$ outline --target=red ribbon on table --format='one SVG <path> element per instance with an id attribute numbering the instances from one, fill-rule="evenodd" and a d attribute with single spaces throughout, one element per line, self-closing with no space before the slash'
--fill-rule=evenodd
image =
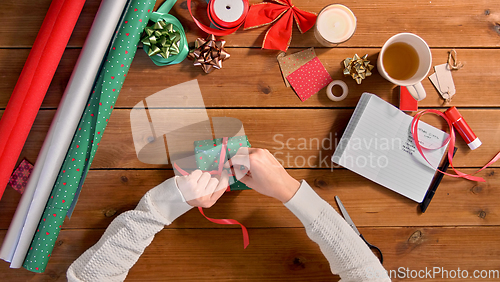
<path id="1" fill-rule="evenodd" d="M 5 111 L 0 121 L 0 199 L 18 159 L 52 79 L 86 0 L 53 0 L 50 6 L 11 96 Z"/>
<path id="2" fill-rule="evenodd" d="M 440 111 L 432 109 L 428 109 L 420 112 L 415 115 L 412 121 L 411 126 L 411 132 L 417 149 L 424 159 L 430 164 L 430 163 L 425 156 L 423 149 L 437 149 L 441 148 L 446 145 L 449 140 L 448 150 L 447 152 L 450 165 L 456 174 L 450 174 L 437 169 L 441 173 L 452 177 L 463 178 L 473 181 L 484 182 L 486 181 L 481 177 L 475 176 L 473 175 L 476 174 L 489 166 L 495 162 L 500 158 L 500 152 L 495 155 L 487 164 L 477 171 L 471 174 L 466 174 L 459 171 L 454 168 L 452 160 L 455 143 L 455 134 L 454 129 L 452 123 L 445 114 Z M 448 137 L 443 143 L 443 145 L 437 148 L 428 148 L 423 146 L 419 143 L 418 134 L 418 123 L 423 115 L 427 113 L 435 114 L 442 117 L 447 123 L 449 128 L 450 133 Z"/>
<path id="3" fill-rule="evenodd" d="M 231 225 L 235 224 L 240 226 L 242 230 L 243 235 L 243 239 L 244 249 L 249 245 L 249 237 L 247 228 L 236 220 L 232 219 L 214 219 L 206 216 L 203 211 L 203 207 L 198 207 L 198 209 L 203 216 L 208 220 L 214 223 L 218 224 Z M 203 171 L 209 173 L 213 175 L 220 175 L 222 174 L 226 152 L 228 137 L 224 137 L 222 141 L 222 145 L 219 163 L 217 171 Z M 182 169 L 174 162 L 173 167 L 183 175 L 189 175 L 189 173 Z M 229 191 L 229 185 L 228 187 L 226 191 Z"/>
<path id="4" fill-rule="evenodd" d="M 240 18 L 233 22 L 226 22 L 220 19 L 215 12 L 214 7 L 214 1 L 210 0 L 207 10 L 208 17 L 210 21 L 217 29 L 210 27 L 205 25 L 195 18 L 192 12 L 191 7 L 191 0 L 187 0 L 187 4 L 189 12 L 195 23 L 200 29 L 209 34 L 212 34 L 218 36 L 223 36 L 231 34 L 235 32 L 243 23 L 247 15 L 249 8 L 248 0 L 240 0 L 243 2 L 244 8 L 243 12 Z"/>
<path id="5" fill-rule="evenodd" d="M 272 2 L 266 2 L 255 4 L 251 6 L 244 24 L 244 30 L 261 27 L 267 25 L 273 24 L 266 33 L 263 43 L 262 48 L 286 51 L 290 45 L 292 34 L 292 30 L 294 18 L 300 32 L 303 33 L 313 27 L 316 21 L 317 15 L 313 13 L 301 10 L 292 5 L 290 0 L 272 0 Z"/>

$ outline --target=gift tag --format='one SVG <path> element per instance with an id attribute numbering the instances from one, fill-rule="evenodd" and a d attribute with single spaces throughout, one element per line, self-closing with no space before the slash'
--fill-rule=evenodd
<path id="1" fill-rule="evenodd" d="M 436 89 L 442 98 L 447 101 L 451 100 L 450 94 L 441 92 L 439 84 L 436 73 L 435 73 L 431 75 L 430 74 L 429 79 Z"/>
<path id="2" fill-rule="evenodd" d="M 451 70 L 448 65 L 449 64 L 443 64 L 434 67 L 437 78 L 439 83 L 440 89 L 442 93 L 448 93 L 452 97 L 455 93 L 455 87 L 452 76 L 451 71 Z"/>
<path id="3" fill-rule="evenodd" d="M 444 100 L 450 101 L 453 96 L 456 92 L 455 86 L 452 77 L 451 70 L 447 64 L 443 64 L 434 67 L 435 73 L 429 76 L 430 80 Z"/>

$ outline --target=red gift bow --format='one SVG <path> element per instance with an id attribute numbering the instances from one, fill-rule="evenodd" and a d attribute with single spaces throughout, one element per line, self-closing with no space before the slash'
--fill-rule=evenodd
<path id="1" fill-rule="evenodd" d="M 214 219 L 206 216 L 203 211 L 202 207 L 198 207 L 200 213 L 208 220 L 214 223 L 218 224 L 233 225 L 233 224 L 240 225 L 242 230 L 243 236 L 244 250 L 249 244 L 249 237 L 247 229 L 244 225 L 233 219 Z M 224 137 L 222 141 L 222 145 L 218 169 L 217 171 L 203 171 L 211 174 L 220 175 L 222 174 L 224 162 L 226 154 L 226 150 L 228 139 L 228 137 Z M 183 175 L 189 175 L 189 173 L 182 169 L 174 162 L 173 167 Z M 230 190 L 228 185 L 227 191 Z"/>
<path id="2" fill-rule="evenodd" d="M 260 27 L 267 25 L 273 24 L 266 33 L 263 43 L 262 48 L 286 51 L 290 44 L 292 33 L 293 19 L 295 19 L 298 28 L 301 33 L 304 33 L 314 26 L 316 21 L 317 15 L 313 13 L 304 11 L 297 8 L 291 3 L 291 0 L 270 0 L 273 2 L 265 2 L 252 5 L 249 10 L 244 26 L 244 29 L 250 29 Z"/>

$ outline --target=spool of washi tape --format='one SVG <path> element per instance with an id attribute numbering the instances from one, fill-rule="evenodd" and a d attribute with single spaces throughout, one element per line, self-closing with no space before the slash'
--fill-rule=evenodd
<path id="1" fill-rule="evenodd" d="M 344 100 L 347 97 L 348 93 L 348 87 L 346 83 L 340 80 L 334 80 L 327 86 L 327 90 L 326 90 L 328 98 L 331 100 L 336 102 Z M 335 96 L 332 92 L 332 88 L 336 85 L 338 85 L 342 88 L 343 92 L 341 96 Z"/>
<path id="2" fill-rule="evenodd" d="M 248 0 L 213 0 L 209 1 L 207 9 L 208 18 L 215 28 L 207 26 L 196 19 L 193 14 L 191 8 L 191 0 L 187 0 L 188 9 L 194 21 L 199 28 L 209 34 L 213 34 L 217 36 L 221 36 L 228 35 L 235 32 L 244 22 L 248 13 L 249 7 Z"/>
<path id="3" fill-rule="evenodd" d="M 339 4 L 332 4 L 323 8 L 318 15 L 315 27 L 315 37 L 321 44 L 327 47 L 331 47 L 344 42 L 351 38 L 355 31 L 357 19 L 351 10 L 346 6 Z"/>

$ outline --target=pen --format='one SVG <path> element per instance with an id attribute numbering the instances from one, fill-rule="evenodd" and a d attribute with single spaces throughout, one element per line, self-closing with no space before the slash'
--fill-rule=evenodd
<path id="1" fill-rule="evenodd" d="M 421 212 L 424 213 L 428 207 L 440 183 L 444 175 L 445 174 L 439 173 L 438 173 L 426 194 L 420 206 L 421 208 Z M 442 166 L 438 169 L 443 172 L 445 173 L 449 166 L 449 160 L 447 154 L 444 160 Z M 458 149 L 459 148 L 455 147 L 453 153 L 453 157 Z"/>

